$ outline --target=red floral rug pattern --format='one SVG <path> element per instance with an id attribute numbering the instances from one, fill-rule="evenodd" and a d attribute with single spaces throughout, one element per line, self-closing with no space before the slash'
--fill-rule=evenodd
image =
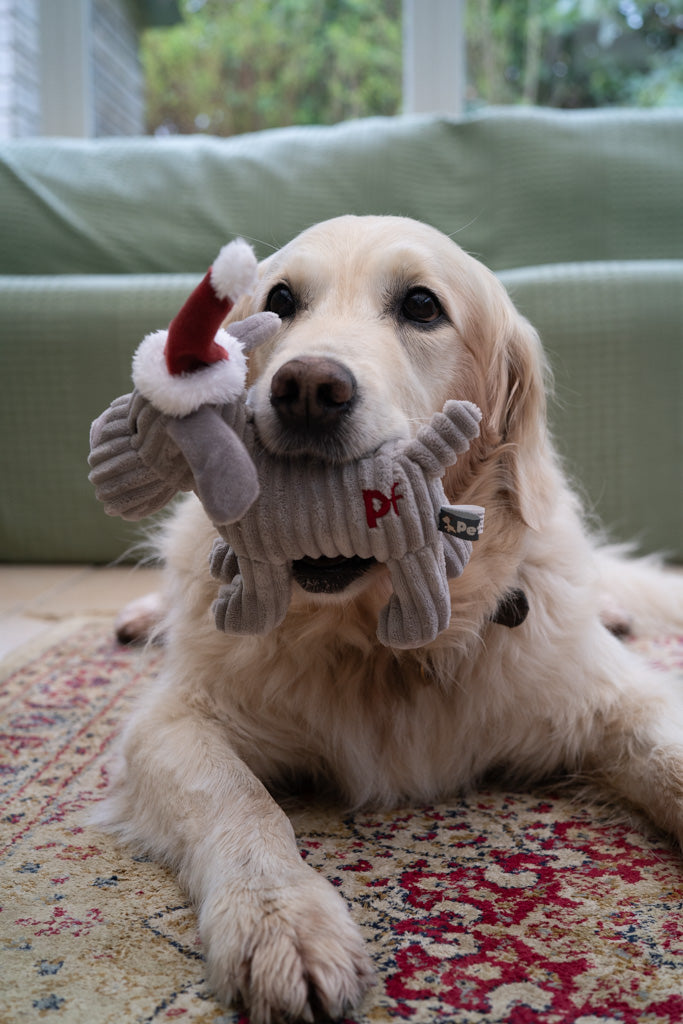
<path id="1" fill-rule="evenodd" d="M 341 889 L 364 933 L 377 966 L 378 983 L 348 1024 L 394 1021 L 470 1024 L 654 1024 L 683 1021 L 683 863 L 661 837 L 637 831 L 609 811 L 588 807 L 574 790 L 521 793 L 489 789 L 452 804 L 341 818 L 328 808 L 294 813 L 302 855 Z M 86 811 L 104 790 L 112 741 L 132 698 L 158 666 L 160 654 L 117 647 L 103 622 L 86 622 L 65 631 L 46 648 L 5 673 L 0 688 L 0 1021 L 115 1024 L 176 1020 L 235 1024 L 248 1018 L 218 1005 L 205 989 L 203 958 L 194 915 L 170 874 L 151 861 L 136 859 L 86 824 Z M 683 637 L 640 644 L 645 656 L 665 668 L 683 672 Z"/>

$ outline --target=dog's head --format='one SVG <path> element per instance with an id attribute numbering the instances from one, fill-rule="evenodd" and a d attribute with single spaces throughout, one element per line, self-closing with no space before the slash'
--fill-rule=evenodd
<path id="1" fill-rule="evenodd" d="M 235 317 L 262 310 L 276 311 L 283 323 L 275 339 L 251 355 L 250 399 L 260 440 L 272 453 L 306 455 L 336 462 L 350 461 L 375 450 L 385 440 L 410 436 L 451 398 L 473 400 L 483 411 L 481 436 L 445 477 L 448 499 L 498 505 L 529 526 L 535 526 L 539 503 L 534 482 L 534 466 L 545 436 L 544 362 L 537 334 L 515 308 L 496 277 L 438 230 L 404 218 L 346 216 L 322 223 L 308 230 L 261 264 L 258 291 L 235 309 Z"/>

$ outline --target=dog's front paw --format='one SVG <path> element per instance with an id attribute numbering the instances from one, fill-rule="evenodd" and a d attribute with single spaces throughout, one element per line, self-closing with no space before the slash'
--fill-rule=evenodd
<path id="1" fill-rule="evenodd" d="M 200 933 L 206 949 L 209 983 L 218 997 L 228 1003 L 240 997 L 249 1009 L 252 1024 L 266 1024 L 283 1019 L 312 1021 L 314 1008 L 335 1019 L 358 1003 L 372 981 L 373 971 L 359 932 L 349 915 L 343 900 L 330 883 L 302 864 L 303 870 L 294 877 L 277 883 L 267 879 L 224 889 L 206 903 L 200 915 Z"/>

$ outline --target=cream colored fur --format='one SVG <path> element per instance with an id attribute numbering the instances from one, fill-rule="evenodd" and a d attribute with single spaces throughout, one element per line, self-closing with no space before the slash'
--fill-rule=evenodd
<path id="1" fill-rule="evenodd" d="M 617 551 L 600 550 L 584 529 L 581 510 L 557 460 L 546 427 L 544 356 L 538 338 L 492 274 L 437 231 L 404 219 L 348 217 L 316 226 L 262 264 L 256 294 L 233 310 L 234 319 L 262 308 L 273 284 L 284 281 L 302 297 L 302 309 L 272 342 L 251 354 L 252 396 L 259 431 L 272 451 L 280 446 L 278 424 L 269 400 L 270 379 L 283 362 L 297 355 L 322 354 L 346 363 L 358 381 L 359 397 L 346 443 L 349 458 L 360 455 L 391 437 L 410 435 L 450 398 L 474 400 L 483 410 L 482 433 L 445 479 L 450 500 L 486 506 L 486 529 L 462 577 L 452 583 L 452 624 L 431 646 L 406 652 L 384 649 L 375 638 L 377 612 L 390 596 L 386 570 L 377 567 L 340 596 L 312 598 L 296 587 L 285 623 L 265 638 L 237 638 L 217 632 L 209 609 L 218 588 L 207 568 L 214 531 L 196 500 L 189 500 L 167 526 L 163 540 L 168 585 L 162 600 L 167 651 L 163 673 L 139 704 L 123 736 L 120 767 L 100 818 L 124 840 L 173 866 L 197 907 L 211 985 L 224 1001 L 240 996 L 250 1005 L 254 1024 L 285 1016 L 310 1018 L 313 1004 L 335 1016 L 361 999 L 373 976 L 357 930 L 338 892 L 300 859 L 289 820 L 269 792 L 301 778 L 333 788 L 345 808 L 452 799 L 496 768 L 516 780 L 534 781 L 558 771 L 584 776 L 646 812 L 680 844 L 683 839 L 683 692 L 643 663 L 604 627 L 600 613 L 616 603 L 633 622 L 654 630 L 683 626 L 683 582 L 652 564 L 630 563 Z M 388 298 L 418 284 L 436 293 L 447 316 L 429 330 L 398 324 Z M 501 596 L 515 586 L 526 591 L 531 608 L 527 621 L 515 630 L 489 622 Z"/>

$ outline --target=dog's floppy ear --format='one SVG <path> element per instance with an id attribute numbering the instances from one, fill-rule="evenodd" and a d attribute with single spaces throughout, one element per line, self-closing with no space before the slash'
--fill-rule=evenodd
<path id="1" fill-rule="evenodd" d="M 483 435 L 485 446 L 499 462 L 501 486 L 510 505 L 532 529 L 541 529 L 549 482 L 546 478 L 548 465 L 546 390 L 549 384 L 549 372 L 539 337 L 532 325 L 516 310 L 511 301 L 504 302 L 492 340 L 491 357 L 485 379 L 485 424 Z"/>

